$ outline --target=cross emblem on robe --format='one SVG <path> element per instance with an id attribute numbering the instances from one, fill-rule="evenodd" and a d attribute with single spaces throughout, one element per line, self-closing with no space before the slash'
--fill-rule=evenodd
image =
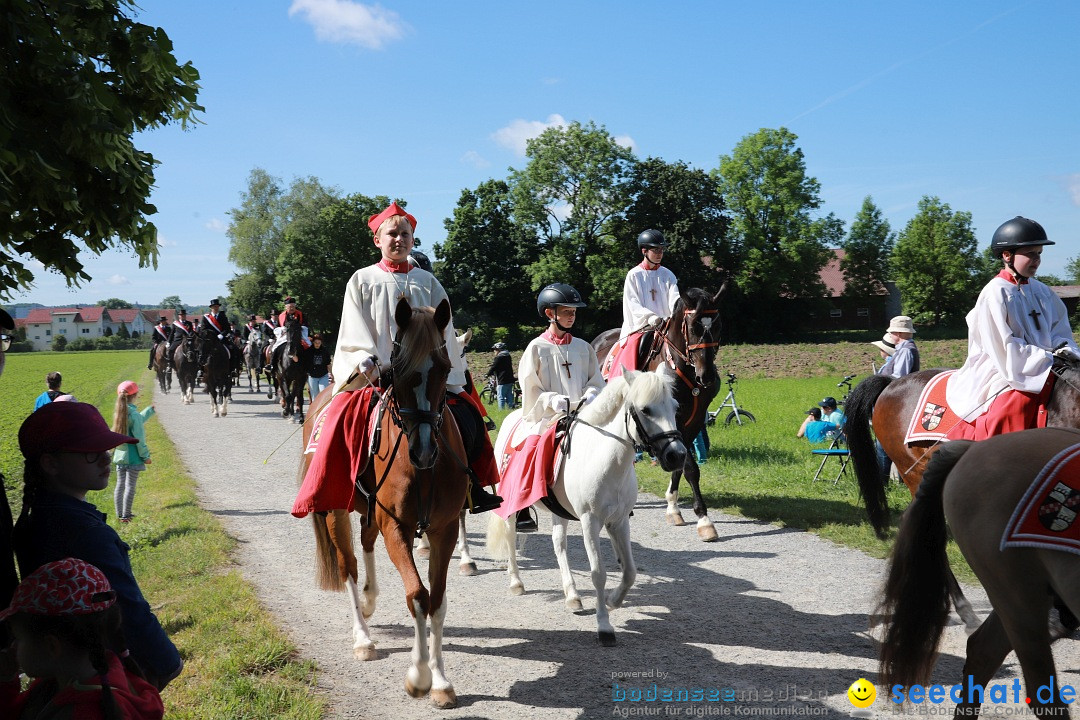
<path id="1" fill-rule="evenodd" d="M 656 301 L 656 290 L 654 289 L 650 289 L 649 291 L 652 301 Z"/>
<path id="2" fill-rule="evenodd" d="M 1041 326 L 1038 317 L 1041 313 L 1033 309 L 1029 314 L 1033 320 L 1035 325 L 1036 330 L 1041 330 Z"/>
<path id="3" fill-rule="evenodd" d="M 567 376 L 569 378 L 571 377 L 570 368 L 571 367 L 573 363 L 569 362 L 568 358 L 567 360 L 560 364 L 566 368 Z"/>

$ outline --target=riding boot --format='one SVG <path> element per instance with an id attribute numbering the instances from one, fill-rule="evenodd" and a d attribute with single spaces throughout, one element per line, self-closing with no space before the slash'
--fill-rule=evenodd
<path id="1" fill-rule="evenodd" d="M 538 528 L 537 522 L 533 517 L 530 508 L 526 507 L 518 511 L 516 519 L 516 528 L 517 532 L 535 532 Z"/>
<path id="2" fill-rule="evenodd" d="M 470 485 L 471 512 L 477 514 L 498 508 L 502 503 L 502 498 L 496 494 L 487 492 L 477 482 L 472 482 Z"/>

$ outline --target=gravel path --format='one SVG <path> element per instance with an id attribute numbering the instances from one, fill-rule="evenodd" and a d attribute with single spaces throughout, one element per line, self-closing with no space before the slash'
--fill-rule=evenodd
<path id="1" fill-rule="evenodd" d="M 239 542 L 236 559 L 261 599 L 305 655 L 319 663 L 319 687 L 331 701 L 333 718 L 502 718 L 526 716 L 532 720 L 643 715 L 694 717 L 739 714 L 793 714 L 843 718 L 854 710 L 844 694 L 853 680 L 876 673 L 876 644 L 865 628 L 884 563 L 803 533 L 728 515 L 714 515 L 720 539 L 711 545 L 698 542 L 693 524 L 675 529 L 664 524 L 662 500 L 642 494 L 632 524 L 633 550 L 640 574 L 623 607 L 610 614 L 618 636 L 617 648 L 601 648 L 595 641 L 594 597 L 579 526 L 571 525 L 570 559 L 586 610 L 576 614 L 565 609 L 549 537 L 550 517 L 541 512 L 541 533 L 529 535 L 519 556 L 526 595 L 510 597 L 504 570 L 489 560 L 483 542 L 487 517 L 469 519 L 469 537 L 481 574 L 461 578 L 451 566 L 444 651 L 446 672 L 460 698 L 457 709 L 436 712 L 425 699 L 412 699 L 402 690 L 413 634 L 399 578 L 382 549 L 376 553 L 381 595 L 371 626 L 380 655 L 366 664 L 352 659 L 350 613 L 345 595 L 317 590 L 314 584 L 314 543 L 310 522 L 290 516 L 301 437 L 264 396 L 237 389 L 227 418 L 212 418 L 206 394 L 196 393 L 196 405 L 182 406 L 177 394 L 156 397 L 157 416 L 173 441 L 183 438 L 179 453 L 198 484 L 201 502 Z M 960 677 L 965 639 L 961 626 L 950 626 L 934 680 L 951 684 Z M 635 691 L 654 688 L 721 693 L 730 701 L 631 702 Z M 1080 687 L 1080 651 L 1074 641 L 1055 645 L 1060 682 Z M 198 448 L 227 443 L 235 472 L 208 461 Z M 989 610 L 983 593 L 971 589 L 969 596 L 981 614 Z M 1020 671 L 1012 655 L 998 682 Z M 613 552 L 603 544 L 610 568 L 609 589 L 615 582 Z M 891 710 L 880 687 L 876 715 Z"/>

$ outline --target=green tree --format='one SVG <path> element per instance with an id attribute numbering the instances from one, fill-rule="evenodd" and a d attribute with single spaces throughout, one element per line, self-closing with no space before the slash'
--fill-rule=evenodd
<path id="1" fill-rule="evenodd" d="M 159 307 L 168 309 L 169 308 L 181 308 L 185 306 L 178 295 L 171 295 L 164 298 L 160 301 Z"/>
<path id="2" fill-rule="evenodd" d="M 137 6 L 129 0 L 100 0 L 91 4 L 77 0 L 53 0 L 49 2 L 4 2 L 3 40 L 0 44 L 0 97 L 4 98 L 0 121 L 0 268 L 0 297 L 9 297 L 14 290 L 31 287 L 35 274 L 26 266 L 27 257 L 64 276 L 71 287 L 91 279 L 79 258 L 82 251 L 98 254 L 112 247 L 129 247 L 139 259 L 140 267 L 156 266 L 158 253 L 156 227 L 146 218 L 157 211 L 148 201 L 154 182 L 154 156 L 134 146 L 135 133 L 177 122 L 186 128 L 203 108 L 197 104 L 199 72 L 189 63 L 178 64 L 166 31 L 132 21 Z"/>
<path id="3" fill-rule="evenodd" d="M 528 232 L 543 242 L 539 258 L 526 268 L 533 292 L 552 282 L 566 282 L 575 286 L 587 299 L 593 295 L 594 285 L 586 260 L 602 252 L 602 240 L 611 237 L 610 221 L 625 211 L 629 200 L 627 185 L 635 160 L 632 152 L 619 144 L 602 126 L 573 122 L 569 126 L 549 128 L 527 143 L 527 164 L 523 170 L 511 170 L 510 184 L 515 218 Z"/>
<path id="4" fill-rule="evenodd" d="M 324 206 L 313 215 L 303 214 L 288 225 L 276 264 L 279 282 L 283 290 L 297 297 L 308 324 L 312 329 L 335 331 L 340 321 L 343 293 L 348 281 L 357 269 L 378 261 L 381 253 L 370 240 L 371 232 L 367 225 L 368 218 L 384 209 L 391 202 L 384 195 L 372 198 L 359 194 L 354 194 Z"/>
<path id="5" fill-rule="evenodd" d="M 95 304 L 98 306 L 110 309 L 128 309 L 134 307 L 130 302 L 119 298 L 109 298 L 104 300 L 100 300 Z"/>
<path id="6" fill-rule="evenodd" d="M 845 254 L 840 266 L 845 278 L 845 295 L 855 298 L 865 299 L 879 294 L 889 276 L 889 263 L 895 241 L 895 235 L 870 196 L 866 196 L 860 209 L 855 217 L 843 247 Z"/>
<path id="7" fill-rule="evenodd" d="M 455 327 L 461 329 L 473 325 L 502 326 L 534 322 L 535 318 L 535 304 L 508 300 L 526 299 L 534 295 L 526 268 L 538 258 L 539 248 L 535 238 L 515 221 L 510 188 L 504 180 L 487 180 L 474 190 L 463 190 L 451 217 L 443 222 L 447 232 L 446 241 L 433 247 L 440 259 L 437 268 L 439 279 L 447 291 L 455 314 Z"/>
<path id="8" fill-rule="evenodd" d="M 811 213 L 820 207 L 820 182 L 807 175 L 803 151 L 796 146 L 797 135 L 784 128 L 776 130 L 764 128 L 740 140 L 730 155 L 721 156 L 715 175 L 720 183 L 726 207 L 731 216 L 730 238 L 737 262 L 735 275 L 742 296 L 739 302 L 743 328 L 758 336 L 793 330 L 820 304 L 825 295 L 825 288 L 818 274 L 831 256 L 828 247 L 838 245 L 843 235 L 843 224 L 833 215 L 815 219 Z"/>
<path id="9" fill-rule="evenodd" d="M 1066 266 L 1066 278 L 1070 284 L 1080 284 L 1080 256 L 1079 256 L 1068 259 Z"/>
<path id="10" fill-rule="evenodd" d="M 984 258 L 980 258 L 974 232 L 971 226 L 971 213 L 955 212 L 937 197 L 924 196 L 919 203 L 917 213 L 907 224 L 896 241 L 892 257 L 894 279 L 901 292 L 903 312 L 919 321 L 940 324 L 962 319 L 972 306 L 982 286 L 986 281 L 989 268 Z"/>
<path id="11" fill-rule="evenodd" d="M 126 323 L 121 322 L 117 333 L 118 338 L 127 339 L 133 337 L 127 327 Z"/>
<path id="12" fill-rule="evenodd" d="M 54 339 L 51 345 L 52 350 L 57 351 L 65 351 L 68 343 L 66 336 L 58 335 Z"/>

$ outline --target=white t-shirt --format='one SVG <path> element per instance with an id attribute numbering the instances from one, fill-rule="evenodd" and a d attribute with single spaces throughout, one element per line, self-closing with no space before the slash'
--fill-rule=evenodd
<path id="1" fill-rule="evenodd" d="M 679 298 L 679 294 L 676 277 L 668 268 L 660 266 L 655 270 L 648 270 L 642 262 L 628 272 L 624 281 L 623 312 L 623 324 L 620 331 L 620 341 L 646 326 L 650 318 L 657 316 L 664 319 L 670 317 Z"/>

